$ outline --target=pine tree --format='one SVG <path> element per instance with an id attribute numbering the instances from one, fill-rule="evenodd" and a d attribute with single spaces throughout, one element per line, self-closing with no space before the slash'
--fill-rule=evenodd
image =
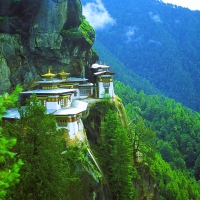
<path id="1" fill-rule="evenodd" d="M 197 180 L 200 180 L 200 155 L 199 155 L 196 160 L 195 163 L 195 167 L 194 168 L 195 172 L 195 176 Z"/>
<path id="2" fill-rule="evenodd" d="M 104 152 L 105 157 L 104 158 L 104 168 L 110 184 L 112 193 L 113 195 L 113 199 L 119 200 L 123 199 L 124 200 L 132 199 L 134 195 L 134 191 L 133 187 L 132 180 L 134 176 L 133 162 L 132 151 L 131 143 L 126 130 L 122 125 L 117 115 L 114 111 L 109 110 L 105 117 L 105 121 L 102 125 L 102 144 L 101 146 Z"/>
<path id="3" fill-rule="evenodd" d="M 24 164 L 21 170 L 21 176 L 20 183 L 14 187 L 12 192 L 10 192 L 6 199 L 13 199 L 17 200 L 26 199 L 32 200 L 33 199 L 46 199 L 50 200 L 61 199 L 66 199 L 67 178 L 69 174 L 66 163 L 64 159 L 61 154 L 63 150 L 64 141 L 62 136 L 64 132 L 60 131 L 57 131 L 54 116 L 46 113 L 45 107 L 39 103 L 34 95 L 31 100 L 27 101 L 27 105 L 25 110 L 21 108 L 19 110 L 21 119 L 17 121 L 13 124 L 7 124 L 5 131 L 7 134 L 17 138 L 18 142 L 14 149 L 17 154 L 17 156 L 23 160 Z"/>
<path id="4" fill-rule="evenodd" d="M 19 172 L 20 168 L 23 163 L 20 159 L 15 161 L 14 156 L 15 158 L 15 153 L 11 152 L 11 150 L 16 143 L 16 139 L 14 138 L 6 138 L 2 133 L 2 129 L 0 126 L 0 199 L 4 199 L 5 196 L 10 187 L 16 183 L 19 182 L 19 176 L 20 176 Z M 6 93 L 0 96 L 0 122 L 2 119 L 2 115 L 5 111 L 5 109 L 15 105 L 15 103 L 18 99 L 19 93 L 21 92 L 22 88 L 18 85 L 16 88 L 11 95 L 10 95 Z"/>

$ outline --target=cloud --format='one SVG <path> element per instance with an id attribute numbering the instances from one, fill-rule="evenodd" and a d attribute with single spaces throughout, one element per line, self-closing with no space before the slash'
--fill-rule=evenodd
<path id="1" fill-rule="evenodd" d="M 138 29 L 139 28 L 135 26 L 133 27 L 130 26 L 125 34 L 127 38 L 127 42 L 130 42 L 133 38 L 135 35 L 136 31 L 140 30 Z"/>
<path id="2" fill-rule="evenodd" d="M 115 21 L 110 15 L 106 9 L 101 1 L 102 0 L 95 0 L 94 2 L 90 2 L 83 6 L 83 14 L 86 18 L 87 20 L 90 24 L 95 30 L 99 29 L 103 29 L 106 25 L 114 25 L 116 23 Z"/>
<path id="3" fill-rule="evenodd" d="M 200 2 L 197 0 L 161 0 L 165 3 L 175 4 L 175 5 L 184 7 L 188 8 L 192 10 L 200 10 Z"/>
<path id="4" fill-rule="evenodd" d="M 162 45 L 162 43 L 158 41 L 150 39 L 149 38 L 148 43 L 151 44 Z"/>
<path id="5" fill-rule="evenodd" d="M 147 13 L 149 14 L 150 18 L 156 22 L 161 23 L 162 23 L 162 20 L 161 20 L 159 15 L 158 14 L 154 14 L 151 12 Z"/>

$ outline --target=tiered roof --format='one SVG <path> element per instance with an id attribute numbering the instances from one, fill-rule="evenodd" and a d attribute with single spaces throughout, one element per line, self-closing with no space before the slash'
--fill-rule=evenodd
<path id="1" fill-rule="evenodd" d="M 109 68 L 111 68 L 111 66 L 104 65 L 95 63 L 96 64 L 93 64 L 91 68 L 94 72 L 94 75 L 113 75 L 116 73 L 108 71 Z"/>

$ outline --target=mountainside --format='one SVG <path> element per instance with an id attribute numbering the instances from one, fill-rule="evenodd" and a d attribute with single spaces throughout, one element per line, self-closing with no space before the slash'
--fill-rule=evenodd
<path id="1" fill-rule="evenodd" d="M 70 0 L 37 0 L 33 1 L 29 0 L 0 0 L 0 41 L 1 45 L 0 58 L 0 85 L 1 83 L 0 93 L 12 90 L 16 84 L 22 84 L 25 89 L 32 86 L 33 82 L 38 79 L 40 74 L 47 72 L 47 69 L 51 66 L 55 72 L 59 72 L 63 69 L 70 72 L 70 76 L 83 77 L 85 76 L 86 66 L 94 62 L 98 59 L 96 54 L 94 54 L 91 48 L 94 40 L 94 29 L 87 23 L 82 15 L 82 6 L 79 0 L 72 1 Z"/>
<path id="2" fill-rule="evenodd" d="M 128 0 L 116 2 L 109 0 L 101 0 L 110 15 L 116 22 L 112 27 L 108 26 L 102 30 L 96 30 L 96 40 L 100 42 L 129 69 L 133 71 L 138 75 L 148 80 L 168 97 L 173 98 L 178 101 L 189 107 L 199 111 L 200 109 L 198 101 L 200 97 L 200 90 L 198 86 L 200 82 L 200 72 L 199 68 L 200 64 L 200 12 L 187 9 L 162 3 L 163 2 L 152 0 L 140 0 L 128 1 Z M 82 0 L 83 6 L 90 0 Z"/>
<path id="3" fill-rule="evenodd" d="M 132 87 L 132 89 L 137 89 L 138 91 L 142 90 L 147 94 L 160 94 L 162 93 L 149 82 L 149 81 L 142 77 L 136 74 L 133 70 L 126 68 L 126 67 L 123 63 L 119 61 L 117 57 L 113 56 L 113 55 L 101 42 L 97 41 L 96 40 L 93 47 L 98 53 L 99 56 L 100 54 L 100 62 L 105 61 L 107 61 L 112 68 L 113 69 L 111 70 L 116 72 L 115 76 L 115 80 L 119 80 L 126 84 L 127 85 L 131 85 Z"/>
<path id="4" fill-rule="evenodd" d="M 200 144 L 200 122 L 200 114 L 189 109 L 176 102 L 172 99 L 160 97 L 156 95 L 147 95 L 142 91 L 138 92 L 125 85 L 121 82 L 117 81 L 115 85 L 115 91 L 122 99 L 129 119 L 132 119 L 129 124 L 132 127 L 139 139 L 138 142 L 141 153 L 147 156 L 147 158 L 152 158 L 152 149 L 156 148 L 157 151 L 162 155 L 162 159 L 160 161 L 156 154 L 152 161 L 148 163 L 154 171 L 160 195 L 160 199 L 165 200 L 170 200 L 174 199 L 179 200 L 199 199 L 200 183 L 199 185 L 200 175 L 200 154 L 199 150 Z M 144 141 L 145 146 L 141 145 Z M 144 120 L 142 124 L 141 119 Z"/>
<path id="5" fill-rule="evenodd" d="M 108 27 L 105 33 L 98 31 L 98 36 L 102 41 L 98 40 L 94 46 L 99 52 L 103 60 L 113 65 L 112 71 L 116 71 L 116 77 L 124 82 L 115 81 L 115 89 L 113 85 L 113 73 L 108 71 L 109 66 L 101 66 L 93 65 L 94 74 L 98 75 L 96 84 L 89 84 L 89 91 L 85 79 L 82 79 L 83 95 L 80 95 L 79 84 L 80 78 L 68 86 L 70 78 L 63 81 L 62 88 L 58 79 L 51 79 L 56 74 L 51 74 L 50 69 L 46 80 L 41 84 L 43 91 L 39 90 L 39 101 L 34 94 L 26 103 L 26 107 L 18 107 L 19 116 L 16 120 L 10 112 L 10 120 L 6 120 L 5 115 L 6 109 L 16 106 L 22 87 L 15 84 L 20 83 L 25 89 L 29 88 L 41 73 L 45 73 L 51 65 L 55 73 L 59 72 L 63 69 L 73 76 L 90 78 L 88 67 L 98 59 L 98 55 L 92 48 L 95 32 L 82 15 L 80 0 L 0 0 L 0 41 L 1 45 L 0 58 L 0 122 L 4 118 L 0 126 L 0 199 L 5 200 L 37 199 L 56 200 L 147 200 L 200 200 L 200 115 L 192 110 L 184 107 L 179 103 L 161 96 L 147 94 L 161 94 L 161 88 L 157 89 L 155 80 L 148 77 L 154 77 L 159 66 L 152 64 L 161 58 L 153 45 L 167 46 L 165 31 L 159 33 L 159 42 L 147 38 L 154 37 L 148 32 L 146 37 L 145 28 L 142 24 L 143 14 L 137 11 L 141 16 L 137 29 L 128 26 L 123 29 L 117 29 L 117 23 L 112 29 Z M 140 0 L 141 5 L 148 11 L 146 20 L 150 23 L 151 19 L 160 28 L 161 19 L 153 7 L 152 1 Z M 120 10 L 124 8 L 132 10 L 132 2 L 124 1 L 119 3 L 118 10 L 112 10 L 116 16 L 121 15 L 121 19 L 126 19 L 129 24 L 133 20 Z M 85 104 L 70 104 L 74 97 L 89 103 L 86 109 Z M 166 79 L 162 82 L 169 85 L 169 91 L 172 91 L 171 87 L 180 76 L 175 79 Z M 140 30 L 145 32 L 140 41 L 134 40 Z M 182 64 L 173 71 L 182 77 Z M 10 94 L 1 92 L 10 90 L 16 85 L 16 89 Z M 99 87 L 103 93 L 102 98 L 97 98 Z M 128 60 L 134 59 L 133 54 L 137 60 L 129 66 Z M 106 1 L 108 5 L 116 6 L 116 2 Z M 154 28 L 146 28 L 147 31 L 159 30 Z M 143 67 L 149 64 L 144 71 L 138 70 Z M 152 54 L 151 49 L 155 50 L 152 60 L 150 58 Z M 128 27 L 129 32 L 124 35 L 124 30 Z M 145 90 L 139 92 L 130 87 Z M 108 31 L 113 39 L 106 37 Z M 142 57 L 140 65 L 136 65 L 140 60 L 140 53 Z M 157 5 L 165 5 L 158 2 L 153 2 Z M 91 87 L 95 89 L 92 97 Z M 138 71 L 131 69 L 132 64 Z M 173 56 L 169 47 L 169 56 Z M 112 93 L 107 93 L 112 86 Z M 46 110 L 47 103 L 51 109 Z M 162 75 L 167 76 L 168 70 Z M 137 49 L 132 52 L 132 46 Z M 126 60 L 128 68 L 124 66 Z M 131 87 L 124 85 L 124 83 L 131 85 Z M 115 53 L 119 55 L 117 60 Z M 107 45 L 106 49 L 102 44 Z"/>

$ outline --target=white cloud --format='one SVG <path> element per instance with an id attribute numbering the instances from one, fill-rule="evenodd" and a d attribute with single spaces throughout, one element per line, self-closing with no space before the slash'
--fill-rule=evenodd
<path id="1" fill-rule="evenodd" d="M 156 22 L 162 23 L 162 20 L 161 20 L 159 15 L 158 14 L 154 14 L 151 12 L 147 13 L 149 14 L 150 18 Z"/>
<path id="2" fill-rule="evenodd" d="M 200 1 L 198 0 L 161 0 L 165 3 L 169 3 L 175 5 L 184 7 L 188 8 L 192 10 L 200 10 Z"/>
<path id="3" fill-rule="evenodd" d="M 134 36 L 136 31 L 138 31 L 138 28 L 136 26 L 132 27 L 130 27 L 132 26 L 128 27 L 128 29 L 126 33 L 125 34 L 127 38 L 127 42 L 130 42 Z"/>
<path id="4" fill-rule="evenodd" d="M 162 43 L 158 41 L 150 39 L 149 38 L 148 43 L 152 44 L 161 45 L 162 45 Z"/>
<path id="5" fill-rule="evenodd" d="M 83 6 L 83 14 L 86 18 L 87 20 L 93 28 L 97 30 L 98 29 L 102 29 L 107 25 L 114 25 L 116 23 L 115 21 L 110 15 L 106 9 L 101 1 L 102 0 L 95 0 L 94 2 L 90 2 Z"/>

